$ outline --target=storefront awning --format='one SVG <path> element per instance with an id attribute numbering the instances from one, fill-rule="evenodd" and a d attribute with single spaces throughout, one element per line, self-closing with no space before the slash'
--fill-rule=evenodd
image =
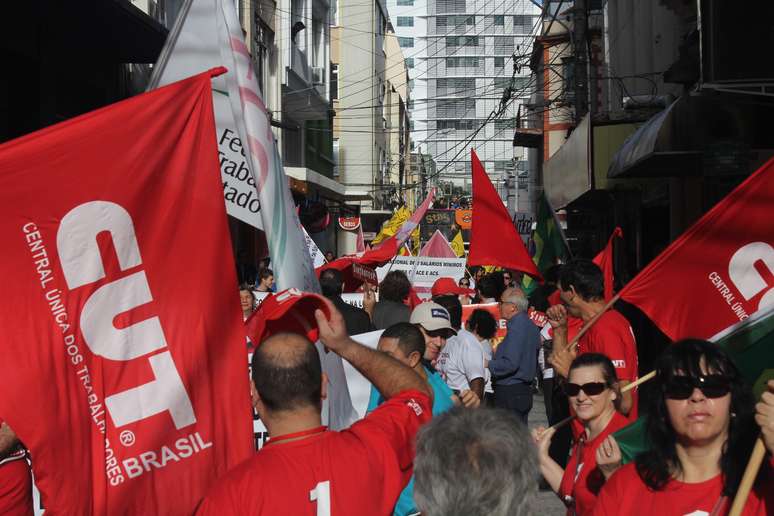
<path id="1" fill-rule="evenodd" d="M 554 154 L 544 162 L 543 171 L 543 177 L 545 192 L 553 209 L 560 209 L 583 194 L 591 188 L 589 169 L 589 116 L 587 115 L 574 130 L 570 136 Z"/>

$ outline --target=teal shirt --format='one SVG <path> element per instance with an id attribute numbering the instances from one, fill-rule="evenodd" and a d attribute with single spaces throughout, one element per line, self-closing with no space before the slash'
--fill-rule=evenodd
<path id="1" fill-rule="evenodd" d="M 451 409 L 455 405 L 452 398 L 453 393 L 443 380 L 438 373 L 432 372 L 425 367 L 425 371 L 434 396 L 432 411 L 432 415 L 435 416 Z M 400 495 L 396 504 L 394 511 L 394 516 L 407 516 L 418 512 L 413 499 L 414 478 L 412 474 L 411 479 Z M 372 384 L 371 389 L 369 402 L 367 410 L 367 414 L 376 409 L 379 405 L 385 401 L 377 389 Z"/>

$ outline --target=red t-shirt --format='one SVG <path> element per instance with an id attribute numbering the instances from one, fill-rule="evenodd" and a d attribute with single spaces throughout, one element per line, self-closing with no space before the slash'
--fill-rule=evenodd
<path id="1" fill-rule="evenodd" d="M 353 515 L 358 514 L 391 515 L 399 494 L 408 483 L 413 470 L 414 440 L 419 427 L 431 419 L 431 405 L 428 396 L 417 391 L 408 391 L 391 398 L 363 419 L 341 432 L 327 431 L 299 440 L 271 444 L 271 440 L 252 458 L 244 462 L 221 478 L 200 505 L 197 514 L 222 516 L 230 514 L 315 516 L 320 514 L 333 515 Z"/>
<path id="2" fill-rule="evenodd" d="M 610 478 L 601 491 L 593 512 L 593 516 L 612 516 L 625 515 L 629 516 L 646 515 L 707 516 L 711 514 L 721 495 L 722 487 L 722 475 L 703 482 L 690 484 L 672 480 L 660 491 L 651 491 L 637 474 L 634 462 L 622 467 Z M 750 494 L 741 516 L 766 516 L 774 513 L 774 483 L 771 474 L 766 485 L 754 487 Z M 733 495 L 727 502 L 724 509 L 718 514 L 727 514 L 733 499 Z"/>
<path id="3" fill-rule="evenodd" d="M 576 442 L 571 452 L 560 486 L 559 494 L 563 499 L 567 496 L 572 496 L 575 501 L 576 515 L 581 516 L 590 515 L 595 504 L 597 496 L 605 481 L 603 474 L 596 466 L 596 459 L 595 454 L 598 447 L 607 436 L 629 424 L 627 417 L 615 411 L 613 417 L 602 432 L 592 440 L 581 443 Z M 568 508 L 567 515 L 572 515 L 572 511 Z"/>
<path id="4" fill-rule="evenodd" d="M 593 326 L 580 338 L 578 350 L 579 354 L 592 352 L 606 355 L 613 363 L 619 380 L 632 382 L 637 379 L 638 371 L 637 349 L 633 332 L 628 320 L 616 310 L 611 309 L 601 316 Z M 632 392 L 633 402 L 628 418 L 632 422 L 637 419 L 638 407 L 638 398 L 636 389 Z"/>
<path id="5" fill-rule="evenodd" d="M 29 465 L 26 460 L 24 452 L 21 448 L 18 452 L 13 452 L 0 463 L 0 514 L 11 516 L 33 516 L 32 484 Z M 4 422 L 0 417 L 0 426 Z"/>

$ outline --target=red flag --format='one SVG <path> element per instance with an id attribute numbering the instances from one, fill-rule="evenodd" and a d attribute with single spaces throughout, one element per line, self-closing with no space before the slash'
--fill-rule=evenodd
<path id="1" fill-rule="evenodd" d="M 471 229 L 470 248 L 467 262 L 469 266 L 476 265 L 493 265 L 523 272 L 539 279 L 543 279 L 529 254 L 507 211 L 478 158 L 475 151 L 471 149 L 473 185 L 473 213 Z"/>
<path id="2" fill-rule="evenodd" d="M 362 223 L 358 225 L 358 231 L 356 239 L 356 253 L 362 253 L 366 251 L 366 247 L 364 241 L 364 236 L 362 228 Z"/>
<path id="3" fill-rule="evenodd" d="M 613 297 L 614 283 L 614 238 L 622 238 L 622 231 L 620 227 L 616 227 L 610 237 L 606 246 L 592 261 L 602 269 L 604 280 L 604 297 L 607 302 Z"/>
<path id="4" fill-rule="evenodd" d="M 774 304 L 774 221 L 770 214 L 774 205 L 774 160 L 771 160 L 742 183 L 656 258 L 621 291 L 621 298 L 638 306 L 673 340 L 689 337 L 708 338 L 761 309 Z"/>
<path id="5" fill-rule="evenodd" d="M 0 270 L 3 286 L 0 307 L 2 334 L 0 413 L 32 452 L 34 474 L 47 512 L 54 514 L 189 514 L 214 480 L 251 454 L 252 440 L 245 344 L 220 177 L 209 72 L 44 129 L 0 146 L 0 241 L 4 242 Z"/>

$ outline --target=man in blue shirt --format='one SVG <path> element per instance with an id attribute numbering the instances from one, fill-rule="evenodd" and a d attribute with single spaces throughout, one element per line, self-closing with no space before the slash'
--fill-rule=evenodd
<path id="1" fill-rule="evenodd" d="M 503 341 L 498 345 L 493 357 L 488 366 L 491 373 L 494 392 L 494 406 L 512 411 L 526 424 L 533 402 L 532 383 L 535 377 L 537 364 L 537 355 L 540 345 L 540 330 L 531 320 L 527 314 L 528 300 L 521 289 L 514 287 L 505 290 L 501 296 L 499 306 L 501 317 L 507 321 L 507 332 Z"/>
<path id="2" fill-rule="evenodd" d="M 413 324 L 404 322 L 395 324 L 387 328 L 382 334 L 376 348 L 415 370 L 432 388 L 434 396 L 432 410 L 433 417 L 454 407 L 453 393 L 438 374 L 425 367 L 421 362 L 425 351 L 425 338 L 420 330 Z M 394 510 L 394 516 L 405 516 L 418 513 L 413 497 L 413 489 L 414 481 L 413 476 L 410 481 L 399 497 Z M 372 411 L 385 400 L 372 385 L 367 414 Z"/>

